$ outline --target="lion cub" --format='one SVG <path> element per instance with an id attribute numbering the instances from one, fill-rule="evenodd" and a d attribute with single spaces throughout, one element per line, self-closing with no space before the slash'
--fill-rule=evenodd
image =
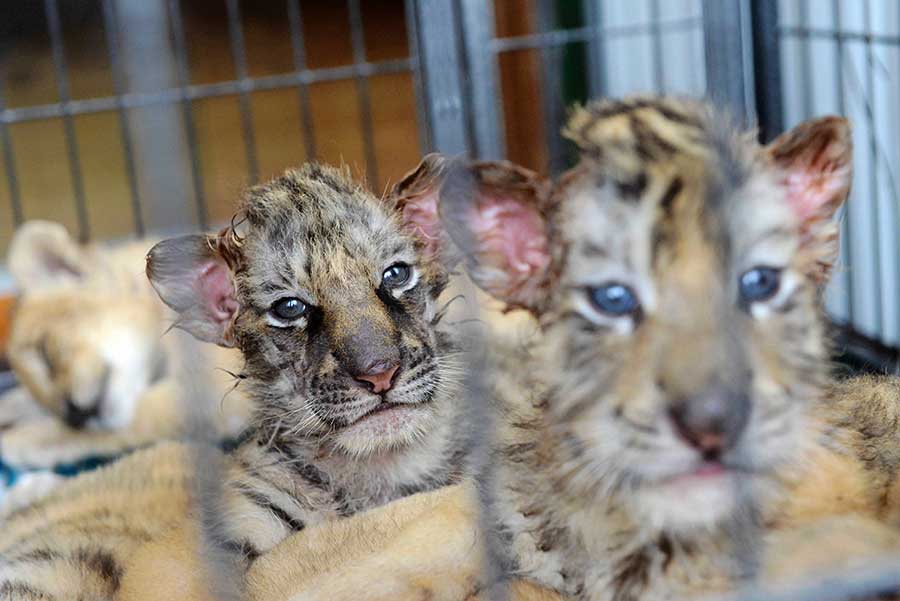
<path id="1" fill-rule="evenodd" d="M 828 356 L 818 290 L 837 254 L 837 228 L 831 217 L 846 197 L 851 179 L 851 142 L 848 124 L 835 116 L 806 122 L 764 148 L 701 102 L 640 98 L 594 104 L 574 112 L 565 134 L 580 148 L 581 163 L 553 184 L 506 163 L 472 164 L 451 169 L 441 189 L 440 210 L 450 234 L 465 249 L 472 278 L 495 296 L 539 315 L 542 332 L 521 358 L 499 367 L 497 389 L 504 404 L 494 494 L 511 571 L 583 599 L 667 599 L 730 589 L 754 568 L 741 544 L 747 532 L 763 533 L 784 514 L 790 492 L 825 448 L 841 448 L 839 438 L 815 423 L 828 383 Z M 833 456 L 853 463 L 850 447 Z M 818 490 L 817 495 L 839 498 L 840 492 Z"/>
<path id="2" fill-rule="evenodd" d="M 0 593 L 15 593 L 16 598 L 74 597 L 111 598 L 119 588 L 132 555 L 142 544 L 161 539 L 174 528 L 192 528 L 179 520 L 186 511 L 210 527 L 214 542 L 231 551 L 243 567 L 295 531 L 458 480 L 468 445 L 463 410 L 455 400 L 458 335 L 440 327 L 443 311 L 437 300 L 449 279 L 431 240 L 410 222 L 418 207 L 413 191 L 422 172 L 416 170 L 390 198 L 378 199 L 350 179 L 345 171 L 312 163 L 250 190 L 243 203 L 241 233 L 230 227 L 217 236 L 193 235 L 159 242 L 147 256 L 147 274 L 162 300 L 178 313 L 176 325 L 203 340 L 241 350 L 245 361 L 242 386 L 257 409 L 245 441 L 223 459 L 224 482 L 213 515 L 196 506 L 183 491 L 199 475 L 172 468 L 161 485 L 173 490 L 171 506 L 141 485 L 140 472 L 153 462 L 150 450 L 60 487 L 49 499 L 12 517 L 0 536 Z M 164 447 L 168 464 L 179 462 L 171 447 Z M 122 504 L 133 497 L 135 510 L 125 515 Z M 190 451 L 181 450 L 180 462 L 186 464 Z M 161 481 L 148 475 L 148 488 Z"/>
<path id="3" fill-rule="evenodd" d="M 19 469 L 49 468 L 99 456 L 113 456 L 160 440 L 183 438 L 190 429 L 188 416 L 204 417 L 215 427 L 209 438 L 235 437 L 243 428 L 250 410 L 232 376 L 214 367 L 236 372 L 239 368 L 237 351 L 209 347 L 190 349 L 205 361 L 186 361 L 186 346 L 186 334 L 164 336 L 174 317 L 158 298 L 143 273 L 146 252 L 154 242 L 146 240 L 132 241 L 117 246 L 78 244 L 59 223 L 30 220 L 15 232 L 7 262 L 19 289 L 9 347 L 9 360 L 23 388 L 0 397 L 0 460 Z M 208 403 L 186 408 L 184 401 L 194 387 L 209 388 Z"/>

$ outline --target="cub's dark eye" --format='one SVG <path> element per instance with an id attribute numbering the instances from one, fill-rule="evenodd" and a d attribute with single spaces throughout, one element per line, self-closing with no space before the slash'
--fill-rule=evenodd
<path id="1" fill-rule="evenodd" d="M 589 287 L 587 290 L 590 302 L 599 310 L 610 315 L 617 316 L 622 316 L 636 313 L 640 309 L 640 304 L 634 291 L 629 287 L 623 284 L 617 283 L 611 283 L 597 287 Z"/>
<path id="2" fill-rule="evenodd" d="M 747 303 L 764 301 L 773 297 L 779 289 L 781 272 L 779 269 L 768 267 L 757 267 L 747 271 L 740 276 L 739 285 L 741 299 Z"/>
<path id="3" fill-rule="evenodd" d="M 293 321 L 305 315 L 308 310 L 308 305 L 298 298 L 288 297 L 290 298 L 283 298 L 275 302 L 270 309 L 270 312 L 277 318 L 284 321 Z"/>
<path id="4" fill-rule="evenodd" d="M 382 275 L 382 285 L 388 288 L 396 288 L 408 283 L 412 275 L 412 268 L 408 265 L 404 263 L 396 263 L 387 268 Z"/>

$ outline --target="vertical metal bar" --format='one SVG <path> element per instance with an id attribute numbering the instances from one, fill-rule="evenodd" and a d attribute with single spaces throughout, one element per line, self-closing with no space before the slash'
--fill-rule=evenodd
<path id="1" fill-rule="evenodd" d="M 427 100 L 421 72 L 422 64 L 418 41 L 418 19 L 415 7 L 416 0 L 405 0 L 405 15 L 410 56 L 412 67 L 412 73 L 416 104 L 417 126 L 420 148 L 423 153 L 431 149 L 430 131 L 427 122 L 427 112 L 425 108 Z"/>
<path id="2" fill-rule="evenodd" d="M 599 32 L 603 22 L 601 14 L 600 0 L 582 0 L 582 9 L 585 25 L 592 28 L 594 32 L 586 46 L 587 56 L 588 85 L 589 97 L 594 98 L 599 98 L 605 95 L 609 89 L 609 84 L 607 80 L 606 65 L 605 41 Z"/>
<path id="3" fill-rule="evenodd" d="M 466 135 L 466 123 L 463 102 L 463 87 L 460 64 L 460 55 L 455 26 L 456 17 L 454 0 L 418 0 L 418 43 L 421 59 L 421 71 L 428 101 L 428 119 L 433 149 L 451 155 L 463 153 L 468 150 Z M 464 5 L 471 0 L 462 0 Z"/>
<path id="4" fill-rule="evenodd" d="M 875 62 L 872 44 L 870 37 L 872 30 L 872 13 L 870 0 L 864 0 L 864 18 L 866 31 L 869 36 L 865 41 L 866 61 L 865 106 L 869 132 L 869 142 L 871 157 L 869 168 L 870 195 L 866 200 L 871 202 L 873 220 L 869 223 L 871 242 L 876 250 L 875 272 L 878 337 L 883 339 L 885 335 L 886 313 L 893 310 L 884 271 L 883 260 L 885 254 L 895 252 L 890 242 L 895 234 L 892 223 L 882 214 L 879 171 L 879 150 L 875 117 Z M 884 226 L 887 231 L 881 231 Z M 884 239 L 885 234 L 889 239 Z"/>
<path id="5" fill-rule="evenodd" d="M 749 32 L 750 18 L 748 0 L 703 0 L 703 18 L 706 55 L 707 95 L 715 101 L 730 110 L 734 117 L 746 124 L 754 120 L 755 114 L 752 72 L 752 51 Z"/>
<path id="6" fill-rule="evenodd" d="M 783 109 L 782 98 L 783 92 L 780 56 L 780 39 L 778 33 L 778 15 L 777 0 L 757 0 L 751 4 L 752 15 L 753 47 L 756 111 L 761 141 L 767 142 L 775 138 L 783 129 Z"/>
<path id="7" fill-rule="evenodd" d="M 145 229 L 134 158 L 133 141 L 126 109 L 122 101 L 122 97 L 125 92 L 124 85 L 124 78 L 118 42 L 118 33 L 117 19 L 112 0 L 103 0 L 103 6 L 104 26 L 111 68 L 113 88 L 116 99 L 126 165 L 126 170 L 129 182 L 135 228 L 135 232 L 139 237 L 144 235 Z"/>
<path id="8" fill-rule="evenodd" d="M 191 80 L 185 36 L 182 20 L 179 0 L 169 0 L 168 5 L 173 37 L 176 60 L 184 126 L 188 145 L 191 164 L 191 174 L 196 206 L 198 222 L 202 229 L 206 229 L 208 225 L 208 209 L 205 198 L 198 144 L 198 139 L 191 101 L 187 94 L 187 89 L 190 84 Z"/>
<path id="9" fill-rule="evenodd" d="M 250 91 L 252 87 L 252 83 L 249 79 L 244 36 L 238 0 L 226 0 L 226 4 L 230 42 L 238 83 L 240 91 L 238 96 L 242 135 L 244 141 L 248 167 L 248 178 L 251 184 L 255 184 L 259 178 L 259 172 L 250 99 Z"/>
<path id="10" fill-rule="evenodd" d="M 14 226 L 18 227 L 24 220 L 20 191 L 14 156 L 13 147 L 8 124 L 0 117 L 0 144 L 2 150 L 11 210 Z M 0 114 L 6 107 L 4 78 L 0 77 Z"/>
<path id="11" fill-rule="evenodd" d="M 492 0 L 461 0 L 459 4 L 461 12 L 466 61 L 469 83 L 469 97 L 471 101 L 471 116 L 474 134 L 474 155 L 484 159 L 497 159 L 505 156 L 505 137 L 502 104 L 502 91 L 499 83 L 497 58 L 489 46 L 494 37 L 495 18 Z M 437 30 L 421 37 L 433 48 L 432 52 L 446 52 L 448 61 L 455 65 L 457 61 L 456 40 L 428 40 L 429 35 L 437 35 L 441 38 L 452 36 L 452 30 Z M 440 28 L 441 22 L 426 15 L 423 7 L 422 17 L 431 27 Z M 432 55 L 427 70 L 442 69 L 440 61 L 435 62 Z M 446 4 L 446 0 L 425 0 L 421 5 Z M 462 107 L 447 106 L 443 108 L 447 112 L 462 111 Z M 432 104 L 440 103 L 443 99 L 432 98 Z M 453 85 L 448 72 L 447 85 Z M 453 9 L 448 6 L 448 13 Z"/>
<path id="12" fill-rule="evenodd" d="M 65 144 L 71 179 L 73 188 L 80 241 L 87 241 L 90 235 L 90 228 L 88 216 L 81 168 L 73 117 L 70 109 L 71 95 L 61 21 L 56 0 L 45 0 L 44 4 L 46 13 L 57 87 L 61 105 Z"/>
<path id="13" fill-rule="evenodd" d="M 565 169 L 565 147 L 560 133 L 565 117 L 564 101 L 562 97 L 562 74 L 561 47 L 543 47 L 538 51 L 541 62 L 539 92 L 542 106 L 545 138 L 548 150 L 548 168 L 550 173 L 557 173 Z M 542 32 L 555 30 L 557 21 L 555 3 L 536 0 L 534 7 L 538 28 Z"/>
<path id="14" fill-rule="evenodd" d="M 811 67 L 812 63 L 812 52 L 810 38 L 805 32 L 802 36 L 802 45 L 800 53 L 800 68 L 803 81 L 801 85 L 803 93 L 803 114 L 804 118 L 809 118 L 813 115 L 812 98 L 811 94 L 813 86 L 812 79 L 812 71 Z M 808 0 L 799 0 L 799 19 L 802 27 L 811 27 Z"/>
<path id="15" fill-rule="evenodd" d="M 369 88 L 368 77 L 357 72 L 355 79 L 359 108 L 362 124 L 367 177 L 370 186 L 378 186 L 378 180 L 377 159 L 374 144 L 374 134 L 372 120 L 371 96 Z M 367 63 L 362 18 L 359 0 L 347 0 L 351 33 L 351 41 L 354 64 L 357 68 Z"/>
<path id="16" fill-rule="evenodd" d="M 652 47 L 654 78 L 654 84 L 656 91 L 665 94 L 666 88 L 664 74 L 664 56 L 662 48 L 661 15 L 661 11 L 660 0 L 650 0 L 650 31 Z"/>
<path id="17" fill-rule="evenodd" d="M 306 54 L 302 17 L 300 7 L 300 0 L 287 0 L 287 13 L 295 72 L 302 72 L 307 70 Z M 298 99 L 306 161 L 316 160 L 316 151 L 314 125 L 309 95 L 308 84 L 300 82 L 297 87 Z"/>
<path id="18" fill-rule="evenodd" d="M 840 265 L 842 269 L 835 274 L 843 283 L 844 296 L 840 300 L 841 308 L 849 323 L 853 323 L 854 311 L 854 306 L 852 290 L 854 285 L 854 279 L 853 272 L 846 267 L 852 264 L 852 241 L 853 229 L 851 225 L 851 213 L 844 205 L 840 221 Z M 839 34 L 835 40 L 838 63 L 836 71 L 836 88 L 839 114 L 846 115 L 846 106 L 844 72 L 844 64 L 845 56 L 843 39 Z M 840 0 L 832 0 L 832 8 L 834 20 L 835 32 L 841 33 L 843 27 L 840 6 Z"/>

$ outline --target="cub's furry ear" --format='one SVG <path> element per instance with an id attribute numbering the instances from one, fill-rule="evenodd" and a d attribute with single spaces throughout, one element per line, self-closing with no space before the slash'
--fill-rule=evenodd
<path id="1" fill-rule="evenodd" d="M 477 285 L 512 308 L 522 308 L 540 314 L 549 282 L 551 261 L 548 210 L 549 184 L 533 172 L 508 162 L 466 162 L 456 161 L 445 169 L 440 194 L 439 210 L 441 223 L 460 251 L 470 276 Z"/>
<path id="2" fill-rule="evenodd" d="M 834 214 L 848 196 L 852 177 L 852 140 L 850 126 L 845 118 L 829 116 L 805 122 L 783 134 L 765 148 L 767 155 L 780 170 L 789 205 L 799 219 L 804 250 L 810 254 L 810 275 L 823 284 L 838 256 L 838 225 L 833 219 Z"/>
<path id="3" fill-rule="evenodd" d="M 201 340 L 227 347 L 234 347 L 233 324 L 240 307 L 235 294 L 234 273 L 239 264 L 240 253 L 239 240 L 230 228 L 216 236 L 200 235 L 189 235 L 166 240 L 155 245 L 147 255 L 146 273 L 152 285 L 162 300 L 179 315 L 175 325 Z"/>
<path id="4" fill-rule="evenodd" d="M 76 282 L 84 278 L 91 266 L 89 252 L 69 235 L 65 227 L 58 223 L 39 220 L 27 221 L 17 229 L 11 242 L 7 260 L 10 271 L 22 291 L 29 292 L 43 287 Z"/>
<path id="5" fill-rule="evenodd" d="M 388 196 L 389 201 L 393 203 L 400 214 L 404 227 L 420 241 L 424 254 L 431 258 L 441 258 L 446 263 L 451 263 L 452 259 L 447 254 L 449 249 L 438 215 L 438 197 L 440 187 L 448 162 L 443 156 L 437 153 L 432 153 L 425 156 L 418 166 L 404 175 L 398 183 L 393 186 Z"/>

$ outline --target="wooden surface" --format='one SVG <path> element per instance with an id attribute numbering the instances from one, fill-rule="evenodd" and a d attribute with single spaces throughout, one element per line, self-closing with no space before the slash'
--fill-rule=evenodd
<path id="1" fill-rule="evenodd" d="M 9 318 L 13 302 L 13 297 L 0 296 L 0 362 L 5 357 L 6 345 L 9 333 Z"/>

